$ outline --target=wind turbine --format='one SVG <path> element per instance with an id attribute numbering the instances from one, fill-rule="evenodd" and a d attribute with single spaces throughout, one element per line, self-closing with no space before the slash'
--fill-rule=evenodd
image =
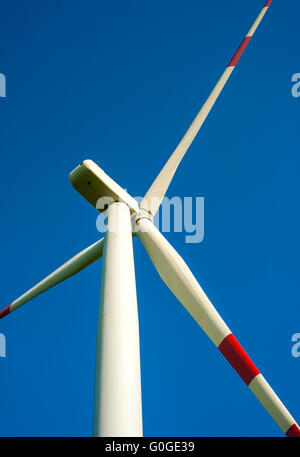
<path id="1" fill-rule="evenodd" d="M 137 234 L 162 279 L 233 367 L 287 436 L 300 436 L 299 426 L 249 357 L 212 304 L 193 275 L 188 266 L 153 223 L 153 219 L 168 188 L 178 166 L 201 127 L 235 67 L 238 61 L 273 0 L 268 0 L 251 28 L 206 101 L 177 147 L 151 186 L 140 204 L 107 175 L 92 160 L 86 160 L 70 173 L 70 179 L 74 188 L 94 206 L 107 215 L 107 230 L 104 237 L 76 255 L 0 312 L 0 319 L 48 289 L 72 276 L 103 256 L 100 308 L 98 321 L 95 380 L 94 423 L 93 436 L 142 436 L 142 412 L 140 372 L 139 330 L 133 253 L 132 236 Z M 100 206 L 99 203 L 104 197 L 109 200 L 109 204 Z"/>

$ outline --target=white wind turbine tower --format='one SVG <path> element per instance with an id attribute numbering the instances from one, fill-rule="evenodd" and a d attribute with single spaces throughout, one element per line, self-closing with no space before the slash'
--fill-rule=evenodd
<path id="1" fill-rule="evenodd" d="M 94 436 L 142 436 L 142 419 L 138 317 L 132 239 L 132 235 L 136 232 L 162 279 L 229 362 L 287 436 L 300 436 L 299 426 L 248 356 L 212 304 L 182 258 L 153 224 L 153 219 L 167 190 L 177 168 L 230 76 L 243 52 L 270 5 L 272 0 L 268 0 L 258 17 L 196 117 L 173 153 L 153 183 L 140 204 L 109 177 L 91 160 L 86 160 L 69 175 L 74 188 L 94 206 L 97 207 L 97 201 L 103 197 L 108 197 L 110 203 L 106 209 L 108 229 L 104 237 L 72 258 L 0 312 L 0 318 L 15 310 L 25 303 L 48 289 L 70 277 L 103 256 L 100 306 L 97 335 L 97 348 L 95 377 Z"/>

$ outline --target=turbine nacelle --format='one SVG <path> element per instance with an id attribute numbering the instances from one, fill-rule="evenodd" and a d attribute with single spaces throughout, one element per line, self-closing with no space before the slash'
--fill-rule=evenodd
<path id="1" fill-rule="evenodd" d="M 124 202 L 129 208 L 132 220 L 132 230 L 134 235 L 137 230 L 136 223 L 141 219 L 146 218 L 153 222 L 153 217 L 150 210 L 140 208 L 137 200 L 135 199 L 108 175 L 93 161 L 89 159 L 86 159 L 70 173 L 69 177 L 72 185 L 88 202 L 102 213 L 106 211 L 109 205 L 116 202 Z M 150 200 L 156 202 L 157 198 L 153 197 Z"/>
<path id="2" fill-rule="evenodd" d="M 107 209 L 108 205 L 114 202 L 124 202 L 129 208 L 131 215 L 139 213 L 139 203 L 131 196 L 118 184 L 103 171 L 94 161 L 88 159 L 85 160 L 71 172 L 69 176 L 72 186 L 93 206 L 101 212 L 103 212 Z"/>

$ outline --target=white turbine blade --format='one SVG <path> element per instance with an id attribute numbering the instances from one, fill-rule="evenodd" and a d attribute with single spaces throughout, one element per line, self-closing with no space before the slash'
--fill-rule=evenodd
<path id="1" fill-rule="evenodd" d="M 74 275 L 98 259 L 102 257 L 103 251 L 103 247 L 104 237 L 98 241 L 77 254 L 29 290 L 5 308 L 0 311 L 0 318 L 1 318 L 10 313 L 24 304 L 52 287 Z"/>
<path id="2" fill-rule="evenodd" d="M 149 219 L 143 218 L 137 222 L 138 229 L 137 233 L 159 274 L 165 283 L 214 343 L 237 372 L 287 436 L 300 436 L 300 429 L 294 419 L 274 392 L 229 329 L 208 298 L 184 261 L 181 257 Z"/>
<path id="3" fill-rule="evenodd" d="M 170 157 L 147 192 L 141 203 L 140 208 L 149 212 L 154 217 L 163 199 L 175 173 L 181 161 L 203 124 L 212 108 L 225 85 L 234 69 L 238 61 L 269 7 L 272 0 L 268 0 L 245 38 L 234 55 L 227 67 L 201 109 L 188 129 L 180 142 Z"/>

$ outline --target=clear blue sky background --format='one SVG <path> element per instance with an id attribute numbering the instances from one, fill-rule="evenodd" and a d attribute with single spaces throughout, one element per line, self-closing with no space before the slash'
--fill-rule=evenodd
<path id="1" fill-rule="evenodd" d="M 0 99 L 1 203 L 1 304 L 5 306 L 73 255 L 99 238 L 96 228 L 97 212 L 72 189 L 68 178 L 69 172 L 86 157 L 99 161 L 101 167 L 134 195 L 143 195 L 194 117 L 264 4 L 264 0 L 206 2 L 201 0 L 56 1 L 1 2 L 1 53 L 0 70 L 7 78 L 7 99 Z M 185 259 L 219 312 L 296 419 L 300 421 L 299 378 L 300 360 L 291 356 L 292 334 L 300 331 L 299 242 L 299 122 L 300 100 L 291 96 L 291 74 L 300 72 L 299 51 L 299 1 L 286 2 L 274 0 L 273 4 L 175 177 L 168 196 L 205 196 L 205 239 L 200 245 L 186 244 L 182 233 L 171 233 L 166 236 Z M 0 322 L 0 332 L 7 336 L 7 358 L 0 359 L 0 436 L 87 436 L 91 435 L 96 331 L 101 269 L 101 261 L 26 305 Z M 144 436 L 282 436 L 281 431 L 207 337 L 161 281 L 139 241 L 134 241 L 140 319 Z"/>

